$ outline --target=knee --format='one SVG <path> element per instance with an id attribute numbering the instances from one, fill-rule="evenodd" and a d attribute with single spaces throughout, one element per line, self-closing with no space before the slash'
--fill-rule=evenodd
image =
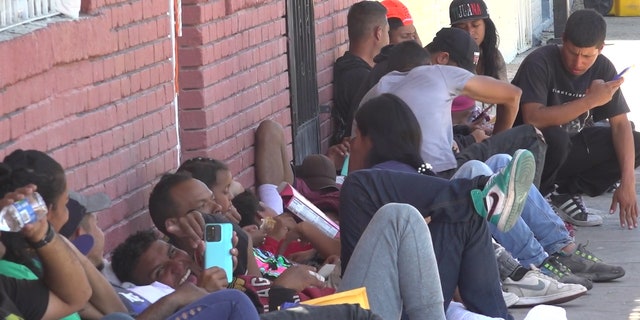
<path id="1" fill-rule="evenodd" d="M 282 126 L 278 123 L 272 120 L 268 119 L 261 122 L 257 128 L 255 133 L 256 141 L 280 141 L 284 139 L 283 130 Z"/>
<path id="2" fill-rule="evenodd" d="M 387 220 L 389 224 L 403 224 L 400 222 L 405 221 L 409 225 L 413 225 L 417 223 L 424 222 L 424 218 L 421 214 L 416 208 L 411 205 L 402 203 L 388 203 L 381 207 L 376 214 L 380 219 Z"/>
<path id="3" fill-rule="evenodd" d="M 491 156 L 486 162 L 490 167 L 495 168 L 500 168 L 504 167 L 511 161 L 512 157 L 511 155 L 507 154 L 498 154 Z"/>
<path id="4" fill-rule="evenodd" d="M 552 152 L 568 152 L 571 144 L 570 138 L 568 134 L 565 130 L 558 126 L 543 128 L 542 132 L 547 143 L 547 153 Z"/>

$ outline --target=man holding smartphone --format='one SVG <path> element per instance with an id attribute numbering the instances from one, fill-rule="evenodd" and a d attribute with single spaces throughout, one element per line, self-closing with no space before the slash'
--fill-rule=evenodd
<path id="1" fill-rule="evenodd" d="M 591 212 L 584 206 L 581 195 L 597 196 L 603 193 L 619 180 L 621 185 L 614 192 L 609 212 L 613 213 L 620 208 L 620 225 L 632 229 L 637 227 L 638 210 L 636 197 L 634 168 L 639 165 L 640 135 L 632 127 L 627 117 L 629 108 L 619 88 L 624 79 L 613 80 L 617 73 L 612 63 L 601 54 L 606 36 L 606 23 L 600 14 L 592 10 L 578 10 L 569 17 L 563 36 L 563 45 L 550 45 L 539 48 L 527 56 L 521 65 L 512 83 L 522 89 L 518 121 L 534 125 L 542 131 L 548 146 L 541 180 L 549 183 L 541 185 L 540 192 L 548 194 L 553 205 L 558 208 L 558 212 L 566 221 L 579 226 L 602 225 L 602 217 Z"/>

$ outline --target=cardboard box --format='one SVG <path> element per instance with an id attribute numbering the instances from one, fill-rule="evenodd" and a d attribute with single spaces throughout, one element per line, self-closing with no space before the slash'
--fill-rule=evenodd
<path id="1" fill-rule="evenodd" d="M 325 234 L 333 239 L 339 236 L 339 226 L 327 217 L 324 213 L 301 194 L 294 188 L 288 184 L 280 193 L 283 200 L 284 208 L 295 214 L 297 216 L 302 220 L 313 224 Z"/>

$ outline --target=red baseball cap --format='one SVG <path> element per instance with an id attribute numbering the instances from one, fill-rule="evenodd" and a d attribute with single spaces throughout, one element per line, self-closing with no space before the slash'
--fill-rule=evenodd
<path id="1" fill-rule="evenodd" d="M 407 7 L 398 0 L 384 0 L 380 2 L 387 10 L 387 19 L 392 18 L 396 18 L 400 19 L 403 25 L 413 25 L 413 20 L 411 16 Z"/>

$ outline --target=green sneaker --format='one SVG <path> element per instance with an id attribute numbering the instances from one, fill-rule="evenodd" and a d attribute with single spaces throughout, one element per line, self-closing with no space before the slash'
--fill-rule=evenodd
<path id="1" fill-rule="evenodd" d="M 506 232 L 511 229 L 521 215 L 523 207 L 534 178 L 535 172 L 535 161 L 531 152 L 525 149 L 519 149 L 514 154 L 510 163 L 499 172 L 491 177 L 485 186 L 483 190 L 475 189 L 471 191 L 471 195 L 474 207 L 479 214 L 488 221 L 497 226 L 500 231 Z"/>

